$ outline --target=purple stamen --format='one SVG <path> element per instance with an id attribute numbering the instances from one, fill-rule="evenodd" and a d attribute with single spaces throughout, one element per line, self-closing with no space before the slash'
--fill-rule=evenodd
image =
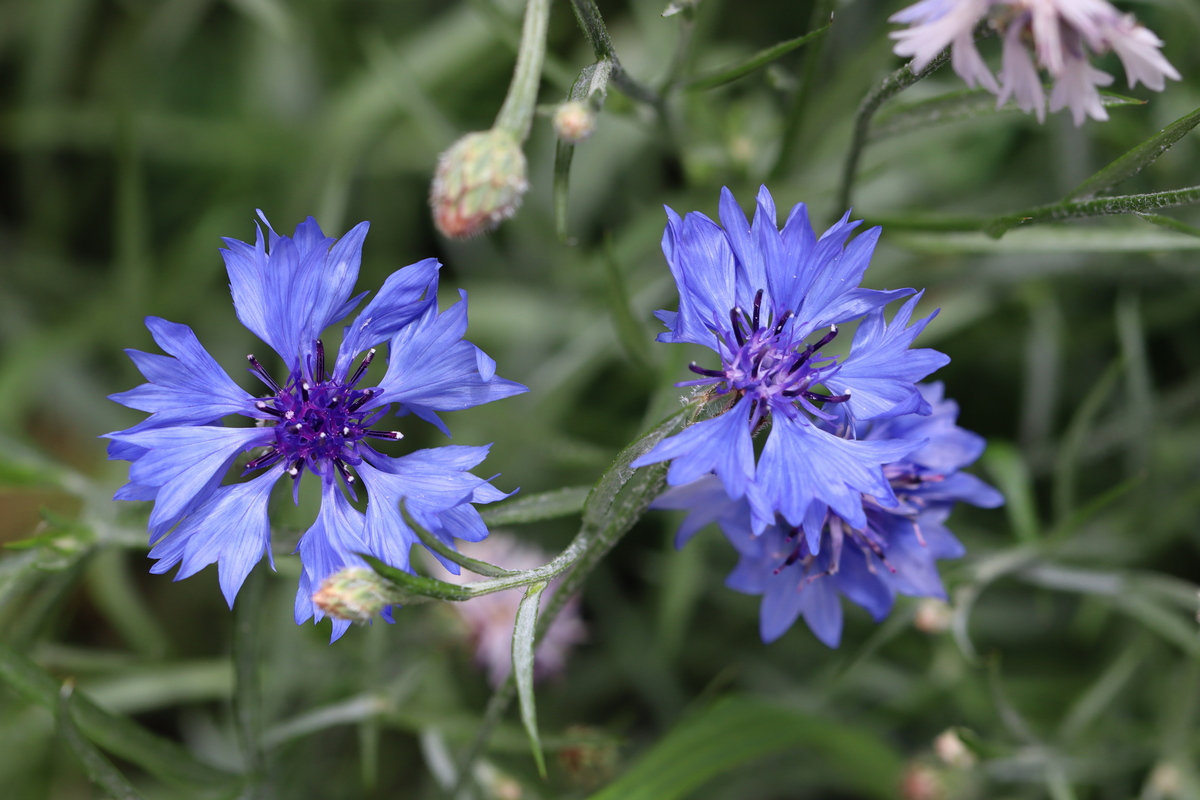
<path id="1" fill-rule="evenodd" d="M 325 379 L 325 353 L 323 343 L 319 338 L 315 343 L 316 355 L 316 365 L 314 377 L 317 383 L 322 383 Z"/>
<path id="2" fill-rule="evenodd" d="M 353 388 L 362 378 L 375 355 L 376 349 L 372 347 L 367 353 L 357 369 L 350 379 L 345 385 L 346 388 Z"/>
<path id="3" fill-rule="evenodd" d="M 277 394 L 281 394 L 283 391 L 270 375 L 263 367 L 253 354 L 248 354 L 247 359 L 251 366 L 250 371 L 255 375 Z"/>

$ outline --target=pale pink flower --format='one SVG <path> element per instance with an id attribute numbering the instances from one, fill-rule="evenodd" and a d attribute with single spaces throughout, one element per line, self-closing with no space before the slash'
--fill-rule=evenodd
<path id="1" fill-rule="evenodd" d="M 476 662 L 485 670 L 490 684 L 496 688 L 506 680 L 511 670 L 511 643 L 518 607 L 524 595 L 524 588 L 516 588 L 448 604 L 464 622 L 475 651 Z M 578 597 L 572 597 L 550 626 L 535 652 L 535 677 L 540 679 L 562 674 L 569 649 L 585 639 L 586 629 L 580 615 Z M 541 566 L 551 558 L 539 548 L 502 533 L 494 533 L 480 542 L 463 544 L 460 549 L 466 556 L 510 570 L 526 570 Z M 448 582 L 462 584 L 482 579 L 464 568 L 459 575 L 454 575 L 431 556 L 429 562 L 432 576 Z M 540 608 L 542 612 L 557 589 L 559 581 L 553 581 L 542 596 Z"/>
<path id="2" fill-rule="evenodd" d="M 913 58 L 913 69 L 922 69 L 949 45 L 951 49 L 952 68 L 972 87 L 979 85 L 998 96 L 998 107 L 1012 98 L 1021 109 L 1043 120 L 1047 101 L 1038 69 L 1043 69 L 1055 83 L 1048 99 L 1051 112 L 1068 107 L 1077 126 L 1089 116 L 1101 121 L 1108 118 L 1097 87 L 1111 85 L 1113 77 L 1091 66 L 1089 57 L 1114 51 L 1123 64 L 1130 89 L 1141 82 L 1154 91 L 1162 91 L 1167 77 L 1179 81 L 1180 75 L 1161 53 L 1162 41 L 1130 14 L 1123 14 L 1106 0 L 923 0 L 891 16 L 891 20 L 911 27 L 890 34 L 897 42 L 893 52 Z M 974 44 L 974 30 L 984 20 L 1003 35 L 1002 67 L 997 83 Z"/>

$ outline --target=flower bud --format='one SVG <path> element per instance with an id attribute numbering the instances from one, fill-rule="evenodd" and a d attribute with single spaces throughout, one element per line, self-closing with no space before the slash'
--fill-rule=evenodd
<path id="1" fill-rule="evenodd" d="M 312 597 L 313 603 L 330 617 L 358 622 L 367 622 L 386 607 L 397 602 L 390 596 L 386 584 L 373 570 L 363 567 L 347 567 L 326 578 Z"/>
<path id="2" fill-rule="evenodd" d="M 436 226 L 443 235 L 452 238 L 467 238 L 493 230 L 500 222 L 514 215 L 528 187 L 526 176 L 526 160 L 519 143 L 511 133 L 498 129 L 464 135 L 441 155 L 432 185 L 430 201 Z"/>
<path id="3" fill-rule="evenodd" d="M 954 611 L 948 604 L 935 598 L 925 598 L 919 603 L 914 622 L 915 627 L 925 633 L 936 634 L 949 630 L 953 622 Z"/>
<path id="4" fill-rule="evenodd" d="M 934 752 L 943 763 L 953 768 L 967 769 L 975 764 L 975 756 L 967 747 L 954 728 L 950 728 L 936 737 L 933 743 Z"/>
<path id="5" fill-rule="evenodd" d="M 578 144 L 590 138 L 596 128 L 596 115 L 585 103 L 572 100 L 560 104 L 555 111 L 553 117 L 553 126 L 556 134 L 560 139 L 569 144 Z"/>

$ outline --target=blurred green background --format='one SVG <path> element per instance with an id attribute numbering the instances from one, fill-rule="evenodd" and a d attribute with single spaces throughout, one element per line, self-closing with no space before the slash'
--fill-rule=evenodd
<path id="1" fill-rule="evenodd" d="M 155 349 L 140 320 L 148 313 L 186 324 L 244 387 L 244 354 L 267 349 L 236 323 L 218 250 L 221 235 L 250 240 L 257 208 L 283 233 L 312 213 L 331 236 L 371 219 L 359 289 L 375 289 L 396 268 L 433 255 L 443 261 L 443 304 L 458 286 L 470 292 L 471 338 L 530 393 L 448 417 L 457 444 L 496 443 L 480 472 L 524 493 L 595 482 L 622 445 L 676 407 L 690 351 L 653 344 L 653 310 L 676 302 L 659 246 L 666 205 L 715 215 L 719 187 L 730 186 L 746 208 L 763 181 L 784 210 L 801 201 L 829 221 L 859 99 L 901 61 L 890 53 L 887 18 L 902 2 L 840 2 L 828 36 L 718 90 L 683 91 L 680 83 L 811 29 L 812 2 L 705 0 L 689 15 L 662 18 L 666 0 L 599 2 L 627 72 L 665 93 L 666 119 L 611 89 L 596 135 L 574 153 L 567 242 L 556 237 L 551 192 L 555 139 L 543 114 L 527 144 L 531 189 L 518 215 L 489 236 L 453 243 L 434 234 L 426 199 L 437 154 L 463 133 L 488 127 L 505 94 L 519 36 L 521 4 L 512 0 L 3 0 L 0 7 L 0 541 L 35 543 L 0 556 L 0 636 L 56 679 L 71 678 L 100 705 L 189 750 L 199 769 L 245 769 L 230 711 L 232 623 L 211 568 L 184 583 L 146 574 L 143 507 L 108 502 L 127 465 L 106 463 L 101 433 L 131 426 L 142 416 L 104 399 L 141 381 L 122 348 Z M 770 647 L 757 639 L 757 600 L 722 588 L 734 555 L 713 530 L 679 553 L 670 546 L 677 517 L 648 515 L 601 566 L 583 593 L 590 638 L 537 697 L 551 777 L 538 778 L 514 713 L 500 727 L 484 762 L 484 793 L 497 798 L 586 797 L 646 756 L 674 769 L 647 798 L 675 797 L 720 770 L 689 796 L 736 799 L 906 797 L 1200 798 L 1200 639 L 1196 619 L 1200 548 L 1200 238 L 1127 216 L 1032 227 L 1002 237 L 886 228 L 866 285 L 928 287 L 923 309 L 942 308 L 921 341 L 954 359 L 937 376 L 962 406 L 961 423 L 992 442 L 979 472 L 1009 495 L 1006 510 L 959 509 L 950 522 L 971 555 L 942 567 L 954 600 L 954 630 L 914 625 L 920 603 L 904 600 L 882 627 L 851 606 L 842 648 L 828 651 L 800 625 Z M 490 690 L 444 607 L 400 609 L 396 625 L 354 629 L 330 648 L 326 626 L 294 626 L 290 611 L 299 564 L 288 554 L 313 513 L 310 497 L 297 510 L 279 501 L 278 574 L 265 576 L 261 650 L 268 795 L 280 798 L 430 798 L 480 722 Z M 1163 52 L 1185 77 L 1161 94 L 1111 87 L 1149 102 L 1110 109 L 1109 123 L 994 113 L 877 136 L 863 159 L 854 215 L 869 219 L 1003 214 L 1059 200 L 1086 177 L 1200 103 L 1200 6 L 1193 0 L 1152 0 L 1124 5 L 1167 41 Z M 7 800 L 98 797 L 60 722 L 6 657 L 0 668 L 0 795 Z M 541 103 L 559 102 L 593 54 L 565 2 L 554 3 Z M 215 777 L 210 783 L 99 742 L 144 797 L 222 797 L 237 793 Z M 1193 132 L 1119 190 L 1158 191 L 1200 184 L 1200 140 Z M 953 725 L 976 751 L 971 766 L 950 766 L 932 754 L 933 738 Z M 575 532 L 573 519 L 522 526 L 515 533 L 555 552 Z M 900 95 L 892 107 L 963 89 L 946 69 Z M 445 443 L 431 427 L 408 426 L 406 446 Z M 741 742 L 746 753 L 719 770 L 714 756 Z M 1164 212 L 1200 226 L 1195 208 Z M 686 735 L 702 744 L 654 752 Z"/>

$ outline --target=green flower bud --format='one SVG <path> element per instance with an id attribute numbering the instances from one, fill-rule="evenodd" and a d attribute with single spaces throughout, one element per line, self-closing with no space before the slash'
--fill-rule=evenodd
<path id="1" fill-rule="evenodd" d="M 435 223 L 440 232 L 449 238 L 467 238 L 492 230 L 501 222 L 514 214 L 528 188 L 525 157 L 517 140 L 508 131 L 493 129 L 464 135 L 441 155 L 432 185 L 430 200 Z"/>
<path id="2" fill-rule="evenodd" d="M 347 567 L 326 578 L 312 597 L 312 602 L 330 617 L 358 622 L 367 622 L 386 607 L 397 601 L 389 592 L 386 584 L 373 570 L 362 567 Z"/>
<path id="3" fill-rule="evenodd" d="M 553 126 L 556 134 L 560 139 L 569 144 L 578 144 L 590 138 L 596 128 L 596 116 L 592 109 L 582 102 L 573 100 L 562 103 L 557 108 L 553 116 Z"/>

